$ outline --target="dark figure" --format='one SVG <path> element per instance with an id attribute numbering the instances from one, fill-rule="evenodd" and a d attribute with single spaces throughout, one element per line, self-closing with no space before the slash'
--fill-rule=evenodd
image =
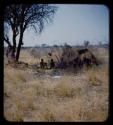
<path id="1" fill-rule="evenodd" d="M 40 66 L 42 69 L 47 68 L 47 63 L 43 61 L 45 60 L 41 59 Z"/>
<path id="2" fill-rule="evenodd" d="M 15 53 L 13 47 L 14 46 L 8 46 L 6 53 L 6 56 L 9 57 L 15 58 L 15 54 L 13 53 Z"/>
<path id="3" fill-rule="evenodd" d="M 73 61 L 73 67 L 76 68 L 78 66 L 80 69 L 83 65 L 83 63 L 81 59 L 79 58 L 81 57 L 76 57 Z"/>
<path id="4" fill-rule="evenodd" d="M 48 53 L 49 56 L 52 56 L 52 53 Z"/>
<path id="5" fill-rule="evenodd" d="M 55 63 L 52 58 L 50 64 L 50 69 L 53 68 L 55 68 Z"/>
<path id="6" fill-rule="evenodd" d="M 8 46 L 7 50 L 6 51 L 6 55 L 8 59 L 8 63 L 14 63 L 16 61 L 15 58 L 15 54 L 13 46 Z"/>
<path id="7" fill-rule="evenodd" d="M 78 58 L 78 64 L 79 68 L 82 68 L 83 66 L 83 60 L 80 58 Z"/>
<path id="8" fill-rule="evenodd" d="M 73 61 L 73 67 L 76 68 L 77 66 L 77 59 L 76 57 Z"/>
<path id="9" fill-rule="evenodd" d="M 95 64 L 97 67 L 99 64 L 95 57 L 92 55 L 92 64 Z"/>
<path id="10" fill-rule="evenodd" d="M 71 67 L 75 64 L 74 63 L 73 61 L 69 61 L 68 65 L 66 66 Z"/>
<path id="11" fill-rule="evenodd" d="M 60 68 L 65 69 L 67 67 L 67 63 L 65 62 L 63 58 L 61 58 Z"/>
<path id="12" fill-rule="evenodd" d="M 87 52 L 89 50 L 87 49 L 81 49 L 83 50 L 78 50 L 79 55 L 80 55 Z"/>
<path id="13" fill-rule="evenodd" d="M 47 64 L 48 63 L 44 62 L 44 67 L 47 68 Z"/>
<path id="14" fill-rule="evenodd" d="M 84 57 L 83 63 L 87 66 L 91 66 L 91 59 Z"/>

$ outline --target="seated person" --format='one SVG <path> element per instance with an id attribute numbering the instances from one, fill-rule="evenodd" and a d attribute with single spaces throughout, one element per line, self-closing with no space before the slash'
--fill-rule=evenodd
<path id="1" fill-rule="evenodd" d="M 50 69 L 53 68 L 55 68 L 55 63 L 52 58 L 50 64 Z"/>

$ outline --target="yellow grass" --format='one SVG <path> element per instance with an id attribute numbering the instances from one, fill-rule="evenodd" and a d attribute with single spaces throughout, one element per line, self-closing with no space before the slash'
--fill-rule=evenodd
<path id="1" fill-rule="evenodd" d="M 109 92 L 109 81 L 108 77 L 109 77 L 108 63 L 105 63 L 99 67 L 93 67 L 90 69 L 85 69 L 85 68 L 81 71 L 76 73 L 76 72 L 71 73 L 71 71 L 63 70 L 61 71 L 63 75 L 59 78 L 55 79 L 50 74 L 55 70 L 28 69 L 30 68 L 22 69 L 14 68 L 10 66 L 4 64 L 4 116 L 6 120 L 11 121 L 47 121 L 51 122 L 58 121 L 70 121 L 74 122 L 81 121 L 105 121 L 108 117 L 108 110 L 109 98 L 108 100 Z M 34 59 L 34 57 L 31 57 L 28 51 L 26 50 L 21 52 L 21 55 L 20 60 L 28 63 L 29 64 L 36 64 L 36 63 L 38 59 Z M 106 58 L 107 55 L 108 57 L 108 53 L 104 53 Z M 100 53 L 100 58 L 102 54 L 103 53 Z"/>

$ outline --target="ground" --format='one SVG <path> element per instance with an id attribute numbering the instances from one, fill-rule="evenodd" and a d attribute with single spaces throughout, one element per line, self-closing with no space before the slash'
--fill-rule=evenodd
<path id="1" fill-rule="evenodd" d="M 21 51 L 20 60 L 29 64 L 29 67 L 20 67 L 22 68 L 14 67 L 7 65 L 7 60 L 4 55 L 4 116 L 6 120 L 11 121 L 66 121 L 64 122 L 71 121 L 75 122 L 80 121 L 105 121 L 108 117 L 108 110 L 109 98 L 108 100 L 109 92 L 109 68 L 108 61 L 109 57 L 108 52 L 108 48 L 93 48 L 92 51 L 104 63 L 97 67 L 93 67 L 88 69 L 85 66 L 82 70 L 68 69 L 42 69 L 38 68 L 39 64 L 39 59 L 32 56 L 29 49 L 23 50 Z M 46 59 L 46 55 L 44 58 Z"/>

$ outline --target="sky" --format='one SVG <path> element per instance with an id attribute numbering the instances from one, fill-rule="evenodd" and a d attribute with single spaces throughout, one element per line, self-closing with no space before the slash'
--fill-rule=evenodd
<path id="1" fill-rule="evenodd" d="M 85 40 L 87 40 L 92 44 L 97 44 L 101 41 L 102 43 L 109 42 L 109 9 L 104 5 L 90 5 L 84 4 L 86 5 L 72 4 L 56 4 L 54 5 L 58 7 L 58 9 L 55 14 L 53 20 L 53 22 L 46 25 L 43 31 L 40 35 L 33 32 L 29 30 L 26 30 L 23 41 L 24 41 L 24 46 L 35 46 L 43 44 L 53 45 L 55 44 L 60 45 L 64 45 L 62 44 L 67 43 L 70 45 L 79 45 L 83 44 Z"/>

